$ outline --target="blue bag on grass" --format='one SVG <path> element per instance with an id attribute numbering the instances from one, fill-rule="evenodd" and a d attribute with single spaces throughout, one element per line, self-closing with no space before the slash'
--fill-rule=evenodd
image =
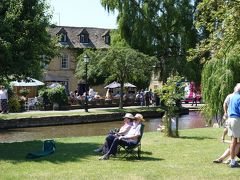
<path id="1" fill-rule="evenodd" d="M 43 157 L 51 154 L 55 152 L 56 148 L 56 146 L 54 140 L 46 140 L 43 142 L 43 146 L 42 151 L 37 152 L 33 153 L 28 153 L 26 156 L 27 159 L 33 159 Z"/>

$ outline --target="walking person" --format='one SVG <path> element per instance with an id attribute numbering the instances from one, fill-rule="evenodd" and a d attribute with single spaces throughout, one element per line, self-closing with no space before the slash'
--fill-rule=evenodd
<path id="1" fill-rule="evenodd" d="M 196 107 L 197 105 L 197 93 L 195 89 L 193 92 L 193 93 L 192 97 L 193 95 L 192 100 L 192 105 L 190 106 L 193 106 L 194 102 Z"/>
<path id="2" fill-rule="evenodd" d="M 236 160 L 235 162 L 235 150 L 237 143 L 237 139 L 240 138 L 240 83 L 239 83 L 235 86 L 234 91 L 234 93 L 231 98 L 228 109 L 229 123 L 229 130 L 231 130 L 232 134 L 232 138 L 230 146 L 230 156 L 231 160 L 229 165 L 231 168 L 240 167 Z"/>
<path id="3" fill-rule="evenodd" d="M 0 113 L 5 114 L 9 113 L 8 112 L 8 97 L 7 88 L 6 90 L 4 86 L 0 86 L 0 94 L 1 104 L 2 112 Z"/>
<path id="4" fill-rule="evenodd" d="M 144 91 L 143 88 L 140 92 L 139 96 L 141 108 L 142 107 L 144 106 L 144 98 L 145 100 L 144 95 Z"/>

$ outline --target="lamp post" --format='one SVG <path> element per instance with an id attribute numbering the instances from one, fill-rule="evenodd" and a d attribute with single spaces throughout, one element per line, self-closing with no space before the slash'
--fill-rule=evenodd
<path id="1" fill-rule="evenodd" d="M 87 79 L 88 73 L 87 75 L 88 71 L 88 67 L 89 59 L 90 59 L 88 55 L 86 53 L 83 58 L 85 63 L 85 112 L 88 112 L 88 84 Z"/>

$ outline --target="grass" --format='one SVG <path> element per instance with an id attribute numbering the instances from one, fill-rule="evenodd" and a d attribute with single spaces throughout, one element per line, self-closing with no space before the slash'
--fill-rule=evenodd
<path id="1" fill-rule="evenodd" d="M 25 155 L 29 152 L 40 151 L 42 143 L 41 141 L 16 142 L 12 143 L 0 143 L 0 166 L 1 168 L 0 179 L 65 179 L 88 179 L 92 180 L 107 179 L 136 180 L 177 179 L 239 179 L 239 175 L 240 169 L 232 169 L 224 164 L 213 164 L 212 161 L 225 150 L 227 145 L 220 143 L 220 137 L 223 130 L 219 128 L 205 128 L 201 129 L 180 130 L 180 138 L 172 138 L 164 137 L 160 132 L 153 132 L 145 133 L 142 140 L 142 160 L 126 159 L 122 159 L 118 157 L 113 157 L 106 161 L 99 161 L 98 158 L 100 156 L 92 151 L 99 146 L 104 140 L 104 136 L 85 137 L 63 138 L 55 139 L 57 148 L 56 152 L 52 155 L 34 160 L 26 160 Z"/>
<path id="2" fill-rule="evenodd" d="M 30 112 L 24 113 L 26 112 L 21 113 L 17 113 L 1 114 L 0 112 L 0 120 L 6 120 L 24 118 L 36 118 L 43 117 L 62 116 L 75 116 L 77 115 L 82 116 L 98 114 L 107 114 L 119 112 L 130 112 L 134 113 L 134 112 L 153 111 L 163 111 L 159 108 L 152 107 L 150 108 L 143 107 L 145 108 L 138 107 L 140 108 L 127 108 L 121 109 L 117 108 L 113 108 L 97 109 L 98 108 L 93 109 L 89 109 L 89 112 L 86 112 L 82 109 L 81 109 L 74 111 L 40 111 Z"/>

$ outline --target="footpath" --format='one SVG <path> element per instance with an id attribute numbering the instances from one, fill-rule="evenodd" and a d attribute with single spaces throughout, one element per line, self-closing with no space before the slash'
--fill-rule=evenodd
<path id="1" fill-rule="evenodd" d="M 123 107 L 125 111 L 120 111 L 122 112 L 117 111 L 118 107 L 98 108 L 92 108 L 87 111 L 90 111 L 86 113 L 84 109 L 79 109 L 60 111 L 29 111 L 18 113 L 10 113 L 3 116 L 6 117 L 9 115 L 13 117 L 13 118 L 4 119 L 0 114 L 0 129 L 20 128 L 25 127 L 48 126 L 62 125 L 75 124 L 85 123 L 98 122 L 102 122 L 113 121 L 121 119 L 127 111 L 127 109 L 134 114 L 138 112 L 143 114 L 144 118 L 150 118 L 161 117 L 164 115 L 164 111 L 160 111 L 154 110 L 154 107 L 147 108 L 143 108 L 139 106 L 131 106 L 127 107 Z M 181 113 L 186 114 L 192 110 L 198 110 L 203 106 L 200 104 L 197 106 L 191 106 L 191 104 L 183 104 L 183 108 Z M 134 109 L 134 112 L 131 111 Z"/>

